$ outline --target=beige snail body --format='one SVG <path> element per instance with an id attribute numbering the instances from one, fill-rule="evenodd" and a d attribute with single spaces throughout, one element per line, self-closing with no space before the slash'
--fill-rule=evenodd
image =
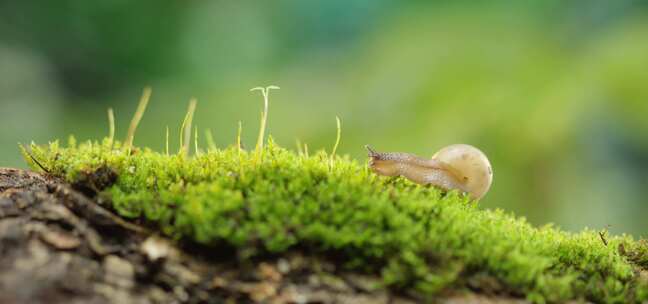
<path id="1" fill-rule="evenodd" d="M 384 153 L 376 152 L 368 146 L 366 147 L 369 152 L 369 166 L 371 170 L 380 175 L 387 176 L 402 176 L 418 184 L 431 185 L 447 191 L 455 189 L 469 194 L 472 199 L 477 200 L 483 197 L 488 191 L 491 185 L 493 176 L 491 164 L 483 152 L 472 146 L 464 144 L 454 144 L 440 150 L 430 159 L 425 159 L 409 153 Z"/>

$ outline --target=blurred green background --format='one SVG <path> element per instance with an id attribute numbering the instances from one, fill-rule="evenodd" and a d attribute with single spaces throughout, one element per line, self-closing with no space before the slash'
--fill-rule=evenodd
<path id="1" fill-rule="evenodd" d="M 123 137 L 144 85 L 153 86 L 153 96 L 136 137 L 136 144 L 163 149 L 165 126 L 178 130 L 190 96 L 199 100 L 195 121 L 201 129 L 212 128 L 219 146 L 233 144 L 239 119 L 243 122 L 244 142 L 251 146 L 255 140 L 262 103 L 259 92 L 249 93 L 250 87 L 273 84 L 281 86 L 281 90 L 271 92 L 269 131 L 281 145 L 293 148 L 297 138 L 314 149 L 330 149 L 335 139 L 335 115 L 343 120 L 341 152 L 365 162 L 364 143 L 384 151 L 406 151 L 429 157 L 440 147 L 453 143 L 471 143 L 485 151 L 493 163 L 495 175 L 493 187 L 482 203 L 485 208 L 501 207 L 528 218 L 534 224 L 554 223 L 569 230 L 610 226 L 612 231 L 648 237 L 648 4 L 644 1 L 399 1 L 151 1 L 0 1 L 0 166 L 26 167 L 19 156 L 16 143 L 42 142 L 75 134 L 79 140 L 102 137 L 107 133 L 106 108 L 115 108 L 119 136 Z M 177 144 L 177 132 L 172 132 L 172 142 Z"/>

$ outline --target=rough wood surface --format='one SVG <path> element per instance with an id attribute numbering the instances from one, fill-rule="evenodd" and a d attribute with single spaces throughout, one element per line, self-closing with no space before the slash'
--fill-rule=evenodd
<path id="1" fill-rule="evenodd" d="M 150 232 L 145 228 L 125 221 L 113 214 L 92 198 L 92 191 L 68 185 L 57 179 L 18 169 L 0 168 L 0 303 L 256 303 L 410 303 L 423 302 L 412 295 L 397 295 L 381 287 L 379 278 L 336 269 L 336 264 L 323 257 L 313 257 L 295 252 L 285 255 L 252 260 L 243 258 L 229 247 L 204 248 L 193 244 L 179 244 Z M 461 294 L 438 300 L 445 303 L 524 303 L 520 300 L 470 294 Z"/>

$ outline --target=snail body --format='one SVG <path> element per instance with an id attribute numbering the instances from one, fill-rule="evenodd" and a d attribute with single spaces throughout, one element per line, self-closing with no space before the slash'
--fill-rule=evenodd
<path id="1" fill-rule="evenodd" d="M 369 168 L 377 174 L 385 176 L 402 176 L 415 183 L 434 186 L 447 191 L 456 189 L 462 192 L 469 194 L 472 199 L 477 200 L 483 197 L 488 191 L 492 182 L 493 174 L 491 165 L 484 153 L 475 147 L 464 144 L 455 144 L 443 148 L 433 155 L 431 159 L 422 158 L 413 154 L 397 152 L 387 153 L 377 152 L 368 146 L 366 146 L 369 153 Z"/>

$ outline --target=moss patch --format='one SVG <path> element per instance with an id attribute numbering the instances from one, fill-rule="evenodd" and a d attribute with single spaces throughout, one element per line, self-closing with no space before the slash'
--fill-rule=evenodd
<path id="1" fill-rule="evenodd" d="M 519 218 L 500 210 L 483 209 L 457 193 L 443 194 L 433 188 L 416 185 L 400 179 L 385 179 L 370 173 L 365 166 L 345 157 L 331 157 L 324 152 L 309 155 L 289 151 L 269 141 L 261 153 L 247 152 L 234 147 L 226 149 L 211 149 L 194 157 L 175 155 L 134 148 L 128 155 L 117 141 L 107 140 L 77 144 L 72 140 L 66 148 L 56 142 L 46 146 L 31 145 L 31 156 L 25 157 L 34 170 L 42 167 L 72 183 L 81 183 L 98 191 L 120 216 L 146 223 L 171 237 L 213 246 L 215 251 L 223 244 L 236 248 L 240 255 L 249 257 L 301 250 L 334 256 L 346 267 L 360 271 L 379 273 L 387 286 L 416 292 L 429 298 L 446 291 L 464 288 L 485 289 L 494 285 L 497 292 L 522 296 L 535 302 L 557 302 L 569 299 L 585 299 L 600 302 L 638 302 L 648 299 L 648 282 L 644 279 L 648 248 L 645 243 L 626 236 L 607 237 L 605 245 L 596 231 L 586 230 L 580 233 L 569 233 L 550 226 L 536 228 Z"/>

